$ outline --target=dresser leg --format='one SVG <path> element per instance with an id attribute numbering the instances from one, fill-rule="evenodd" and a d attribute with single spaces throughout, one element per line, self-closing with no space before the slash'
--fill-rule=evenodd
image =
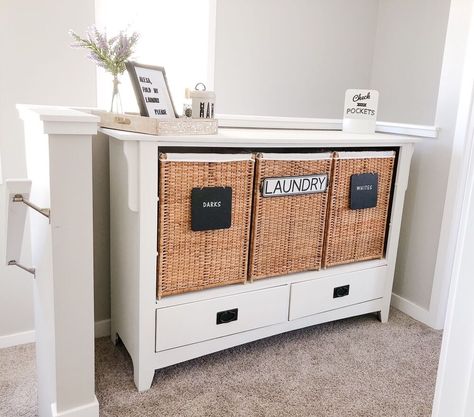
<path id="1" fill-rule="evenodd" d="M 147 391 L 147 390 L 151 388 L 152 382 L 153 382 L 154 374 L 155 373 L 153 369 L 140 370 L 138 366 L 136 368 L 134 365 L 134 381 L 137 388 L 139 392 Z"/>
<path id="2" fill-rule="evenodd" d="M 386 323 L 388 320 L 389 313 L 389 309 L 384 309 L 384 310 L 377 312 L 377 316 L 380 322 L 381 321 L 382 323 Z"/>

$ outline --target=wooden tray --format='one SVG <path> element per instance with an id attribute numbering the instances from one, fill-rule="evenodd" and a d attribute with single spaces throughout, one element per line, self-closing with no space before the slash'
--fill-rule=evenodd
<path id="1" fill-rule="evenodd" d="M 100 117 L 100 126 L 107 128 L 148 134 L 157 135 L 170 135 L 174 136 L 181 135 L 211 135 L 217 133 L 218 125 L 217 119 L 201 119 L 179 118 L 168 120 L 161 120 L 147 117 L 143 117 L 137 114 L 128 113 L 124 114 L 118 114 L 101 111 L 93 112 Z"/>

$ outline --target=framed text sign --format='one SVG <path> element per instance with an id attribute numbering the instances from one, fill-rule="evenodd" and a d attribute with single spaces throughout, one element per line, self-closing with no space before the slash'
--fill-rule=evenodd
<path id="1" fill-rule="evenodd" d="M 129 73 L 134 90 L 140 110 L 140 114 L 143 116 L 160 119 L 173 119 L 177 117 L 169 90 L 164 67 L 144 65 L 130 61 L 126 63 L 126 67 Z"/>

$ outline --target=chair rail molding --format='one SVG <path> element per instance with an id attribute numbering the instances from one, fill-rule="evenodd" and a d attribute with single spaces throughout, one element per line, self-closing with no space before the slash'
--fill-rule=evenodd
<path id="1" fill-rule="evenodd" d="M 17 105 L 19 113 L 24 123 L 27 171 L 31 186 L 30 199 L 41 207 L 51 208 L 49 220 L 35 212 L 30 213 L 32 258 L 36 273 L 34 285 L 36 353 L 38 380 L 38 404 L 40 417 L 99 417 L 99 408 L 95 393 L 94 348 L 93 252 L 92 160 L 92 136 L 97 133 L 98 117 L 90 114 L 62 107 L 23 105 Z"/>
<path id="2" fill-rule="evenodd" d="M 218 114 L 216 116 L 219 121 L 219 127 L 240 128 L 284 129 L 307 130 L 342 130 L 343 123 L 342 119 L 308 118 L 266 116 L 248 115 Z M 438 135 L 438 127 L 432 126 L 397 123 L 378 121 L 376 124 L 376 132 L 383 133 L 388 133 L 418 137 L 436 139 Z"/>

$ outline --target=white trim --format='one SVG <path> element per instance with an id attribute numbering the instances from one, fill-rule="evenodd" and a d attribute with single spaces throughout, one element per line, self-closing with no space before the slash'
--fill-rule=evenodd
<path id="1" fill-rule="evenodd" d="M 474 327 L 472 323 L 474 316 L 474 305 L 472 301 L 474 264 L 472 254 L 474 243 L 472 231 L 474 224 L 474 52 L 474 1 L 453 1 L 450 12 L 450 22 L 457 32 L 465 26 L 464 16 L 468 16 L 469 32 L 466 50 L 462 53 L 465 61 L 456 127 L 447 196 L 438 255 L 432 301 L 439 311 L 433 310 L 433 314 L 440 322 L 442 310 L 446 305 L 445 294 L 449 289 L 444 333 L 440 356 L 437 381 L 433 405 L 432 417 L 444 417 L 448 416 L 463 417 L 471 416 L 474 408 Z M 440 262 L 440 251 L 445 248 L 447 252 Z M 452 60 L 451 65 L 459 65 L 459 59 Z M 450 195 L 454 195 L 454 201 L 449 202 Z"/>
<path id="2" fill-rule="evenodd" d="M 35 330 L 30 330 L 28 331 L 22 332 L 0 336 L 0 349 L 16 346 L 24 344 L 35 343 Z M 96 321 L 95 324 L 95 338 L 107 337 L 111 335 L 110 326 L 110 319 L 104 319 L 106 320 Z"/>
<path id="3" fill-rule="evenodd" d="M 78 123 L 88 123 L 97 125 L 100 121 L 100 117 L 86 112 L 69 107 L 61 106 L 40 105 L 18 104 L 16 106 L 21 118 L 34 118 L 43 122 Z M 89 109 L 88 107 L 83 109 Z"/>
<path id="4" fill-rule="evenodd" d="M 166 153 L 166 158 L 164 158 L 164 162 L 168 161 L 191 162 L 225 162 L 244 161 L 248 161 L 253 159 L 253 154 L 249 153 L 241 154 L 222 154 L 212 153 L 214 154 L 206 153 Z"/>
<path id="5" fill-rule="evenodd" d="M 273 129 L 319 130 L 342 130 L 343 123 L 341 119 L 304 118 L 288 117 L 260 116 L 243 115 L 221 114 L 217 114 L 216 117 L 218 119 L 219 127 L 246 128 Z M 416 125 L 412 124 L 394 123 L 380 121 L 376 123 L 376 132 L 391 133 L 418 137 L 433 138 L 437 138 L 439 129 L 434 126 Z"/>
<path id="6" fill-rule="evenodd" d="M 396 154 L 394 151 L 345 151 L 341 152 L 337 152 L 337 159 L 357 159 L 361 158 L 368 159 L 393 158 L 394 158 Z"/>
<path id="7" fill-rule="evenodd" d="M 441 80 L 436 120 L 442 119 L 447 105 L 452 106 L 455 99 L 459 101 L 456 120 L 448 130 L 442 140 L 450 140 L 449 135 L 453 136 L 449 174 L 437 253 L 430 303 L 430 322 L 433 328 L 444 328 L 450 284 L 453 274 L 453 268 L 460 228 L 462 211 L 464 204 L 464 199 L 469 187 L 467 180 L 469 173 L 469 164 L 473 162 L 474 100 L 474 56 L 473 52 L 474 40 L 474 30 L 473 1 L 468 1 L 453 1 L 451 7 Z M 461 78 L 459 92 L 453 97 L 453 79 Z M 447 121 L 439 121 L 444 126 Z"/>
<path id="8" fill-rule="evenodd" d="M 95 330 L 95 338 L 107 337 L 110 336 L 111 332 L 111 320 L 109 319 L 105 319 L 107 320 L 96 321 L 94 326 Z"/>
<path id="9" fill-rule="evenodd" d="M 209 0 L 209 13 L 208 52 L 208 64 L 207 85 L 209 90 L 214 90 L 215 74 L 215 55 L 216 35 L 217 13 L 217 0 Z"/>
<path id="10" fill-rule="evenodd" d="M 94 395 L 94 401 L 90 403 L 85 405 L 67 410 L 59 412 L 58 413 L 56 403 L 51 404 L 51 416 L 54 417 L 99 417 L 99 404 L 97 399 Z"/>
<path id="11" fill-rule="evenodd" d="M 307 161 L 315 161 L 328 159 L 332 159 L 332 153 L 308 153 L 304 154 L 298 153 L 269 153 L 265 152 L 260 154 L 262 155 L 256 157 L 259 159 L 270 160 L 286 160 Z"/>
<path id="12" fill-rule="evenodd" d="M 263 129 L 267 128 L 274 129 L 286 129 L 329 130 L 342 130 L 342 120 L 334 119 L 299 118 L 293 117 L 283 117 L 261 116 L 222 114 L 217 114 L 216 117 L 219 123 L 219 127 L 255 128 L 259 128 Z"/>
<path id="13" fill-rule="evenodd" d="M 31 343 L 35 342 L 35 332 L 36 331 L 32 330 L 11 334 L 0 336 L 0 349 L 6 348 L 19 345 Z"/>
<path id="14" fill-rule="evenodd" d="M 426 309 L 392 292 L 391 305 L 402 312 L 419 321 L 425 324 L 429 325 L 430 312 Z"/>
<path id="15" fill-rule="evenodd" d="M 413 144 L 423 140 L 412 136 L 381 133 L 361 134 L 330 130 L 317 130 L 301 129 L 289 130 L 278 129 L 220 128 L 217 134 L 211 135 L 169 136 L 161 136 L 104 128 L 100 128 L 99 131 L 110 137 L 127 142 L 155 142 L 160 146 L 184 147 L 189 146 L 193 147 L 198 146 L 204 148 L 228 147 L 237 148 L 247 147 L 284 148 L 321 147 L 331 148 L 335 147 L 398 146 L 405 144 Z"/>
<path id="16" fill-rule="evenodd" d="M 420 137 L 429 138 L 438 138 L 439 128 L 435 126 L 419 125 L 414 124 L 396 123 L 380 121 L 376 121 L 376 132 L 386 133 L 390 133 Z"/>

